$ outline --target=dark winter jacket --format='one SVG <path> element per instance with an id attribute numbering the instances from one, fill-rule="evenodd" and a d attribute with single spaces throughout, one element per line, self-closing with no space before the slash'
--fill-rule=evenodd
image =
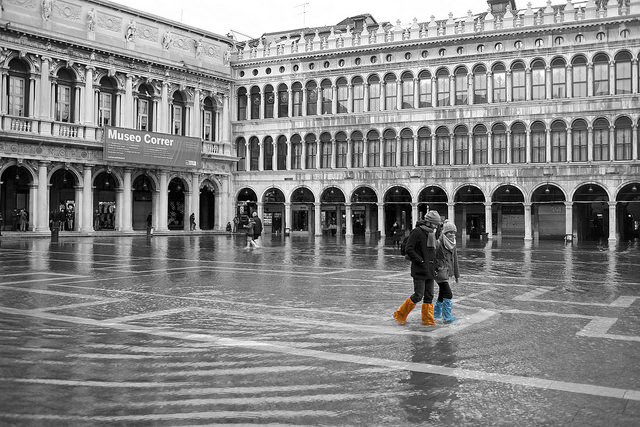
<path id="1" fill-rule="evenodd" d="M 416 279 L 427 280 L 434 278 L 434 267 L 436 242 L 434 229 L 429 226 L 425 221 L 418 221 L 415 228 L 410 232 L 406 246 L 406 252 L 411 261 L 411 276 Z"/>
<path id="2" fill-rule="evenodd" d="M 458 262 L 457 247 L 453 247 L 453 251 L 447 250 L 441 240 L 441 239 L 446 238 L 444 235 L 438 239 L 436 247 L 436 268 L 441 269 L 446 269 L 446 276 L 449 277 L 453 276 L 458 280 L 460 276 Z"/>

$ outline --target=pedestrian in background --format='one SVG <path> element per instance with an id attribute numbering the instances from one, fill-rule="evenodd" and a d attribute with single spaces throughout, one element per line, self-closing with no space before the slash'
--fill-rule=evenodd
<path id="1" fill-rule="evenodd" d="M 434 318 L 443 318 L 444 323 L 451 323 L 459 320 L 452 315 L 452 300 L 453 296 L 449 281 L 450 277 L 454 277 L 457 285 L 459 282 L 459 276 L 458 257 L 456 243 L 456 236 L 457 228 L 454 223 L 445 222 L 436 244 L 436 273 L 435 278 L 439 288 L 439 293 L 438 298 L 434 307 Z"/>
<path id="2" fill-rule="evenodd" d="M 394 221 L 394 222 L 391 229 L 392 233 L 394 246 L 395 248 L 399 248 L 400 247 L 400 243 L 403 236 L 401 236 L 401 231 L 397 221 Z"/>
<path id="3" fill-rule="evenodd" d="M 411 274 L 414 285 L 414 293 L 402 303 L 400 307 L 394 312 L 393 317 L 401 324 L 405 324 L 407 317 L 419 301 L 423 300 L 421 309 L 422 323 L 426 325 L 435 325 L 433 301 L 435 252 L 436 244 L 435 231 L 441 222 L 441 218 L 437 211 L 430 210 L 425 214 L 424 219 L 416 222 L 416 227 L 410 232 L 406 246 L 406 252 L 411 261 Z"/>
<path id="4" fill-rule="evenodd" d="M 247 244 L 246 249 L 249 249 L 253 247 L 257 247 L 256 243 L 254 239 L 255 222 L 252 217 L 247 225 L 246 232 Z"/>
<path id="5" fill-rule="evenodd" d="M 0 237 L 2 234 L 2 229 L 4 225 L 4 218 L 2 213 L 0 211 Z"/>
<path id="6" fill-rule="evenodd" d="M 190 224 L 190 231 L 194 231 L 196 229 L 195 214 L 193 213 L 192 212 L 189 218 Z"/>
<path id="7" fill-rule="evenodd" d="M 254 211 L 253 213 L 253 217 L 252 218 L 254 222 L 254 240 L 256 247 L 260 247 L 259 244 L 262 231 L 263 230 L 262 223 L 261 219 L 258 217 L 258 213 Z"/>
<path id="8" fill-rule="evenodd" d="M 235 216 L 233 220 L 233 233 L 236 233 L 237 231 L 239 221 L 237 216 Z"/>
<path id="9" fill-rule="evenodd" d="M 25 209 L 21 209 L 19 215 L 19 230 L 24 232 L 27 229 L 28 215 Z"/>

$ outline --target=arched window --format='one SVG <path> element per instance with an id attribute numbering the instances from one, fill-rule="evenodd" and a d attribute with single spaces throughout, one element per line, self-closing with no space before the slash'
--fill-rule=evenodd
<path id="1" fill-rule="evenodd" d="M 321 83 L 321 92 L 322 100 L 321 102 L 322 110 L 321 114 L 332 114 L 333 93 L 332 84 L 329 79 L 324 79 Z"/>
<path id="2" fill-rule="evenodd" d="M 526 100 L 526 88 L 525 67 L 522 62 L 517 62 L 512 65 L 511 69 L 512 79 L 512 101 L 522 101 Z"/>
<path id="3" fill-rule="evenodd" d="M 595 120 L 593 127 L 593 161 L 606 161 L 610 160 L 609 151 L 609 123 L 605 118 L 600 118 Z"/>
<path id="4" fill-rule="evenodd" d="M 237 113 L 237 118 L 239 121 L 247 119 L 247 92 L 246 88 L 242 87 L 238 89 L 237 97 L 238 109 Z"/>
<path id="5" fill-rule="evenodd" d="M 488 139 L 487 130 L 484 125 L 476 125 L 473 130 L 473 164 L 488 164 Z"/>
<path id="6" fill-rule="evenodd" d="M 236 155 L 239 159 L 237 163 L 237 171 L 245 171 L 246 159 L 246 143 L 244 139 L 245 138 L 239 138 L 236 143 Z"/>
<path id="7" fill-rule="evenodd" d="M 575 121 L 572 126 L 572 161 L 577 162 L 586 162 L 588 159 L 588 129 L 587 124 L 585 120 L 580 119 Z"/>
<path id="8" fill-rule="evenodd" d="M 275 97 L 274 90 L 272 85 L 267 85 L 264 89 L 265 102 L 264 109 L 264 118 L 274 118 L 274 113 Z"/>
<path id="9" fill-rule="evenodd" d="M 578 56 L 572 60 L 572 97 L 586 97 L 588 92 L 587 91 L 587 63 L 586 59 L 582 56 Z"/>
<path id="10" fill-rule="evenodd" d="M 364 110 L 364 82 L 362 78 L 358 76 L 353 78 L 352 82 L 353 92 L 353 113 L 362 113 Z"/>
<path id="11" fill-rule="evenodd" d="M 379 135 L 377 131 L 370 131 L 367 135 L 367 167 L 380 167 L 380 139 Z"/>
<path id="12" fill-rule="evenodd" d="M 506 70 L 504 64 L 497 64 L 492 67 L 493 94 L 493 103 L 506 102 Z"/>
<path id="13" fill-rule="evenodd" d="M 315 81 L 309 81 L 306 85 L 306 92 L 307 96 L 306 105 L 306 114 L 310 116 L 318 114 L 317 107 L 317 103 L 319 94 L 318 93 L 318 89 L 317 85 Z"/>
<path id="14" fill-rule="evenodd" d="M 291 138 L 291 152 L 292 150 L 291 167 L 292 169 L 297 170 L 302 169 L 302 145 L 301 138 L 299 134 L 294 134 Z"/>
<path id="15" fill-rule="evenodd" d="M 615 122 L 615 142 L 614 140 L 615 148 L 615 160 L 632 160 L 632 125 L 631 120 L 627 117 L 620 117 Z"/>
<path id="16" fill-rule="evenodd" d="M 418 166 L 428 166 L 432 165 L 432 140 L 430 128 L 424 127 L 418 130 Z"/>
<path id="17" fill-rule="evenodd" d="M 385 76 L 385 110 L 393 110 L 397 109 L 397 88 L 396 75 L 390 73 Z"/>
<path id="18" fill-rule="evenodd" d="M 562 98 L 566 98 L 567 94 L 566 87 L 566 64 L 564 60 L 565 59 L 557 58 L 552 61 L 551 65 L 552 87 L 552 98 L 557 99 Z"/>
<path id="19" fill-rule="evenodd" d="M 567 137 L 566 124 L 562 121 L 558 120 L 553 122 L 551 126 L 551 162 L 566 162 L 567 158 Z"/>
<path id="20" fill-rule="evenodd" d="M 250 166 L 250 170 L 258 170 L 259 168 L 260 145 L 257 137 L 251 137 L 249 145 Z"/>
<path id="21" fill-rule="evenodd" d="M 375 112 L 380 110 L 380 81 L 378 75 L 371 75 L 368 80 L 369 100 L 368 111 Z"/>
<path id="22" fill-rule="evenodd" d="M 543 163 L 547 161 L 546 156 L 546 128 L 543 122 L 536 122 L 531 125 L 531 163 Z"/>
<path id="23" fill-rule="evenodd" d="M 474 84 L 474 104 L 483 104 L 488 102 L 487 93 L 487 75 L 486 68 L 481 65 L 475 67 L 473 72 Z"/>
<path id="24" fill-rule="evenodd" d="M 55 93 L 55 120 L 60 122 L 75 123 L 75 88 L 76 84 L 74 75 L 69 69 L 62 69 L 58 72 Z"/>
<path id="25" fill-rule="evenodd" d="M 285 136 L 279 136 L 277 144 L 277 170 L 286 170 L 287 156 L 288 155 L 287 150 L 287 142 Z"/>
<path id="26" fill-rule="evenodd" d="M 216 125 L 215 120 L 215 111 L 214 102 L 211 97 L 206 97 L 203 102 L 202 119 L 202 129 L 201 136 L 203 140 L 208 141 L 216 141 L 215 129 Z"/>
<path id="27" fill-rule="evenodd" d="M 260 114 L 260 110 L 261 100 L 260 90 L 257 86 L 253 86 L 250 91 L 250 97 L 251 103 L 250 107 L 251 119 L 259 119 Z"/>
<path id="28" fill-rule="evenodd" d="M 414 81 L 413 76 L 410 72 L 406 72 L 402 74 L 402 109 L 410 109 L 414 108 Z"/>
<path id="29" fill-rule="evenodd" d="M 14 116 L 19 116 L 24 117 L 28 116 L 29 108 L 33 108 L 28 104 L 29 96 L 29 84 L 28 86 L 29 76 L 28 67 L 21 60 L 14 58 L 9 62 L 9 72 L 7 93 L 8 97 L 8 114 Z M 2 93 L 0 96 L 4 97 L 6 93 Z"/>
<path id="30" fill-rule="evenodd" d="M 337 89 L 337 109 L 336 113 L 343 114 L 348 112 L 348 89 L 347 80 L 344 78 L 339 78 L 336 83 Z"/>
<path id="31" fill-rule="evenodd" d="M 347 161 L 348 147 L 346 133 L 342 132 L 337 133 L 335 138 L 336 140 L 336 168 L 347 168 Z"/>
<path id="32" fill-rule="evenodd" d="M 620 52 L 615 57 L 615 94 L 628 94 L 632 93 L 632 72 L 631 55 L 627 52 Z"/>
<path id="33" fill-rule="evenodd" d="M 511 157 L 512 163 L 526 163 L 526 131 L 525 127 L 523 123 L 515 123 L 511 128 L 512 138 Z"/>
<path id="34" fill-rule="evenodd" d="M 320 146 L 321 144 L 320 150 L 321 154 L 320 161 L 320 168 L 326 169 L 331 167 L 332 153 L 332 149 L 331 134 L 325 132 L 320 135 Z"/>
<path id="35" fill-rule="evenodd" d="M 303 106 L 303 95 L 302 84 L 299 82 L 297 82 L 292 85 L 293 104 L 292 107 L 292 114 L 294 117 L 298 117 L 302 116 Z"/>
<path id="36" fill-rule="evenodd" d="M 468 105 L 468 70 L 464 67 L 458 67 L 455 72 L 455 105 Z"/>
<path id="37" fill-rule="evenodd" d="M 317 166 L 317 143 L 315 134 L 309 134 L 305 136 L 306 159 L 306 163 L 305 168 L 308 169 L 315 169 Z"/>
<path id="38" fill-rule="evenodd" d="M 152 106 L 153 100 L 153 88 L 149 85 L 144 83 L 139 86 L 136 101 L 136 129 L 144 131 L 153 131 L 153 110 Z"/>
<path id="39" fill-rule="evenodd" d="M 409 129 L 404 129 L 401 133 L 401 166 L 413 166 L 414 162 L 413 160 L 414 150 L 413 148 L 414 144 L 413 132 Z"/>
<path id="40" fill-rule="evenodd" d="M 609 95 L 610 91 L 609 86 L 609 58 L 604 54 L 599 54 L 594 57 L 593 63 L 594 83 L 593 93 L 595 96 Z"/>
<path id="41" fill-rule="evenodd" d="M 438 92 L 437 97 L 437 106 L 450 106 L 450 81 L 449 74 L 448 70 L 444 69 L 440 69 L 436 74 L 437 80 L 437 88 Z"/>
<path id="42" fill-rule="evenodd" d="M 397 146 L 397 140 L 395 131 L 391 130 L 386 130 L 383 135 L 384 137 L 384 167 L 393 167 L 397 166 L 396 158 Z"/>
<path id="43" fill-rule="evenodd" d="M 436 165 L 450 165 L 450 137 L 449 130 L 445 127 L 439 127 L 436 131 Z"/>
<path id="44" fill-rule="evenodd" d="M 502 124 L 495 124 L 492 129 L 492 164 L 507 164 L 507 142 L 506 127 Z"/>
<path id="45" fill-rule="evenodd" d="M 432 81 L 431 74 L 427 71 L 422 71 L 419 75 L 419 108 L 424 108 L 432 106 Z"/>
<path id="46" fill-rule="evenodd" d="M 546 99 L 546 76 L 545 65 L 544 61 L 540 60 L 535 60 L 532 64 L 531 70 L 532 88 L 532 100 L 542 100 Z"/>
<path id="47" fill-rule="evenodd" d="M 352 149 L 352 168 L 362 168 L 364 160 L 364 145 L 363 136 L 361 132 L 357 131 L 352 133 L 351 139 Z"/>
<path id="48" fill-rule="evenodd" d="M 464 126 L 457 126 L 454 131 L 454 165 L 464 165 L 469 164 L 468 147 L 469 147 L 468 136 L 468 129 Z"/>
<path id="49" fill-rule="evenodd" d="M 105 76 L 100 79 L 98 90 L 98 103 L 97 107 L 98 111 L 98 126 L 116 125 L 115 116 L 116 88 L 111 78 Z"/>
<path id="50" fill-rule="evenodd" d="M 273 170 L 273 153 L 274 149 L 273 144 L 273 138 L 270 136 L 266 136 L 263 141 L 263 149 L 264 153 L 263 158 L 263 170 L 267 171 L 269 170 Z"/>
<path id="51" fill-rule="evenodd" d="M 171 120 L 172 125 L 171 129 L 171 133 L 175 135 L 185 135 L 186 123 L 186 108 L 185 101 L 182 95 L 179 91 L 175 91 L 173 95 L 172 101 L 171 112 L 172 113 Z"/>
<path id="52" fill-rule="evenodd" d="M 289 105 L 289 98 L 288 87 L 284 84 L 280 84 L 278 87 L 278 99 L 277 97 L 278 105 L 277 109 L 278 113 L 278 117 L 288 117 L 289 113 L 288 109 Z"/>

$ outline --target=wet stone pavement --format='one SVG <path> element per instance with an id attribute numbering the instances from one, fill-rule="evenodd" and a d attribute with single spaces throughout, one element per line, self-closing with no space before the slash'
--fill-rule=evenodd
<path id="1" fill-rule="evenodd" d="M 461 282 L 453 286 L 455 325 L 422 326 L 418 305 L 404 326 L 397 325 L 391 314 L 413 291 L 407 263 L 393 246 L 377 240 L 292 237 L 266 240 L 261 249 L 245 250 L 243 236 L 65 237 L 55 244 L 46 239 L 0 239 L 0 426 L 103 425 L 169 426 L 227 424 L 342 425 L 475 425 L 632 426 L 640 423 L 640 244 L 622 244 L 615 248 L 557 242 L 471 241 L 460 246 Z"/>

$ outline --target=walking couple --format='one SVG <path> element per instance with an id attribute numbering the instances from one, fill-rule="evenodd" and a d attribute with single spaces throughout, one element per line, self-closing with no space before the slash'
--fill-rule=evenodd
<path id="1" fill-rule="evenodd" d="M 408 315 L 415 307 L 418 302 L 422 301 L 421 311 L 422 323 L 426 325 L 435 325 L 435 318 L 443 318 L 444 323 L 451 323 L 457 320 L 452 314 L 452 291 L 448 281 L 452 275 L 458 284 L 459 279 L 459 273 L 456 243 L 456 226 L 451 222 L 442 223 L 441 218 L 437 211 L 430 210 L 426 213 L 423 220 L 417 221 L 416 226 L 410 233 L 406 245 L 406 252 L 411 261 L 411 274 L 414 286 L 414 293 L 402 303 L 392 316 L 401 324 L 405 324 Z M 433 303 L 434 283 L 438 283 L 439 293 L 435 308 Z M 442 224 L 442 228 L 439 234 L 438 230 Z"/>

